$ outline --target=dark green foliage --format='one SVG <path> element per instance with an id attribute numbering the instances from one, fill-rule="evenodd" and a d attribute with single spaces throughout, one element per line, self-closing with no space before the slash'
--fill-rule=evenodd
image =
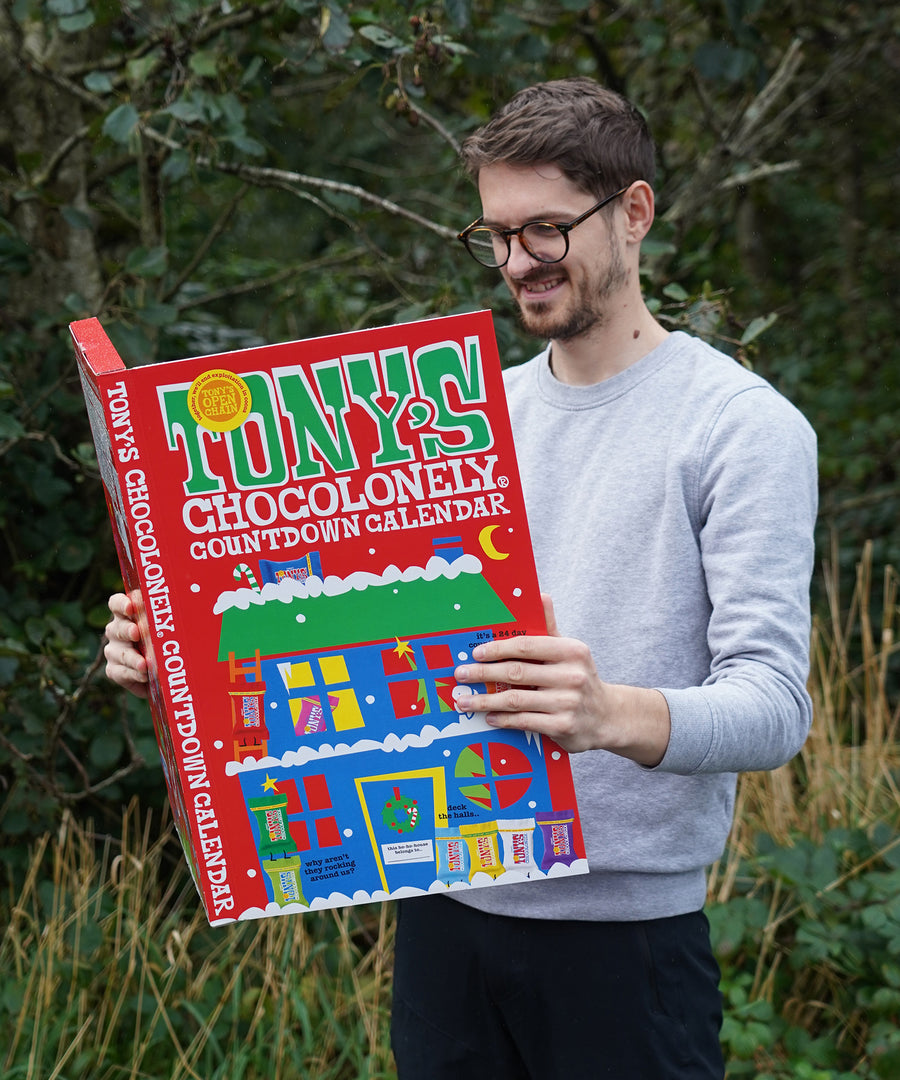
<path id="1" fill-rule="evenodd" d="M 115 820 L 123 796 L 143 786 L 148 793 L 158 786 L 156 769 L 137 777 L 143 761 L 155 765 L 158 753 L 145 709 L 135 709 L 95 681 L 102 628 L 107 618 L 104 599 L 117 585 L 115 556 L 91 442 L 84 425 L 84 407 L 69 345 L 61 333 L 31 339 L 20 329 L 0 340 L 0 372 L 7 388 L 1 407 L 0 424 L 5 432 L 0 517 L 6 571 L 0 584 L 0 740 L 3 785 L 2 828 L 8 838 L 20 841 L 53 827 L 61 807 L 79 805 Z M 13 843 L 3 846 L 6 867 L 23 865 L 26 852 Z"/>
<path id="2" fill-rule="evenodd" d="M 758 837 L 757 854 L 741 863 L 735 895 L 725 904 L 710 907 L 709 913 L 723 975 L 722 986 L 727 1009 L 722 1038 L 730 1059 L 729 1075 L 771 1080 L 803 1077 L 809 1080 L 835 1080 L 849 1076 L 891 1080 L 900 1070 L 900 834 L 884 823 L 871 830 L 839 828 L 827 832 L 820 843 L 799 835 L 791 846 L 778 846 L 766 836 Z"/>

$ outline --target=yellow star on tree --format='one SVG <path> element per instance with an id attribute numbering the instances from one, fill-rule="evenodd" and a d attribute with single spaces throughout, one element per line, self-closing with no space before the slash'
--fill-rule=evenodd
<path id="1" fill-rule="evenodd" d="M 411 670 L 415 670 L 415 655 L 408 641 L 401 642 L 399 638 L 395 637 L 396 647 L 393 651 L 397 654 L 398 658 L 402 658 L 406 657 Z"/>

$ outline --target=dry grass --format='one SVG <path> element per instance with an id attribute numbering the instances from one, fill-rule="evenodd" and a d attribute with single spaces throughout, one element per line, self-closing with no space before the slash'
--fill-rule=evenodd
<path id="1" fill-rule="evenodd" d="M 57 836 L 42 839 L 0 944 L 0 965 L 8 994 L 17 993 L 10 1030 L 0 1045 L 0 1075 L 38 1080 L 165 1077 L 169 1080 L 210 1080 L 212 1076 L 357 1078 L 391 1076 L 386 1031 L 391 934 L 387 906 L 247 923 L 213 931 L 208 926 L 169 831 L 154 840 L 150 822 L 132 806 L 124 816 L 121 842 L 98 845 L 97 839 L 67 816 Z"/>
<path id="2" fill-rule="evenodd" d="M 873 611 L 872 549 L 867 546 L 858 565 L 852 597 L 844 604 L 840 595 L 836 550 L 822 575 L 828 611 L 813 620 L 809 689 L 813 701 L 814 719 L 810 734 L 798 757 L 775 771 L 745 774 L 740 778 L 734 824 L 726 858 L 714 868 L 710 878 L 709 900 L 723 902 L 730 896 L 729 876 L 737 859 L 753 852 L 757 835 L 762 833 L 785 845 L 794 835 L 803 835 L 819 841 L 826 831 L 837 826 L 868 827 L 881 819 L 900 824 L 900 740 L 900 642 L 897 635 L 899 574 L 888 565 L 880 583 L 878 611 Z"/>

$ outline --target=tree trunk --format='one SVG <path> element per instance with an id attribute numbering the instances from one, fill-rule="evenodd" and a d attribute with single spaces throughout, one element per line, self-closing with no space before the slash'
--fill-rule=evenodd
<path id="1" fill-rule="evenodd" d="M 87 125 L 84 106 L 76 96 L 39 73 L 41 69 L 56 67 L 63 53 L 67 62 L 77 61 L 86 49 L 73 43 L 90 37 L 82 34 L 75 40 L 49 34 L 45 24 L 33 21 L 24 27 L 16 21 L 7 2 L 0 4 L 0 211 L 29 248 L 30 271 L 10 278 L 2 317 L 9 325 L 32 320 L 37 312 L 55 310 L 73 293 L 81 297 L 86 310 L 96 309 L 104 287 L 93 231 L 86 225 L 91 216 L 86 194 L 89 160 L 87 140 L 77 134 Z M 75 227 L 62 213 L 68 207 L 78 212 L 75 221 L 85 227 Z"/>

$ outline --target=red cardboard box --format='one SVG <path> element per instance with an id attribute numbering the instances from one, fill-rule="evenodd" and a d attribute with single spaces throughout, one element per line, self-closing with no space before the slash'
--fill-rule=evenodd
<path id="1" fill-rule="evenodd" d="M 545 630 L 490 313 L 483 312 L 126 369 L 96 318 L 72 323 L 72 333 L 124 580 L 138 602 L 143 646 L 151 674 L 150 699 L 169 794 L 184 849 L 210 922 L 217 923 L 434 892 L 482 887 L 587 871 L 568 757 L 552 740 L 528 733 L 496 730 L 456 709 L 454 669 L 480 640 Z"/>

